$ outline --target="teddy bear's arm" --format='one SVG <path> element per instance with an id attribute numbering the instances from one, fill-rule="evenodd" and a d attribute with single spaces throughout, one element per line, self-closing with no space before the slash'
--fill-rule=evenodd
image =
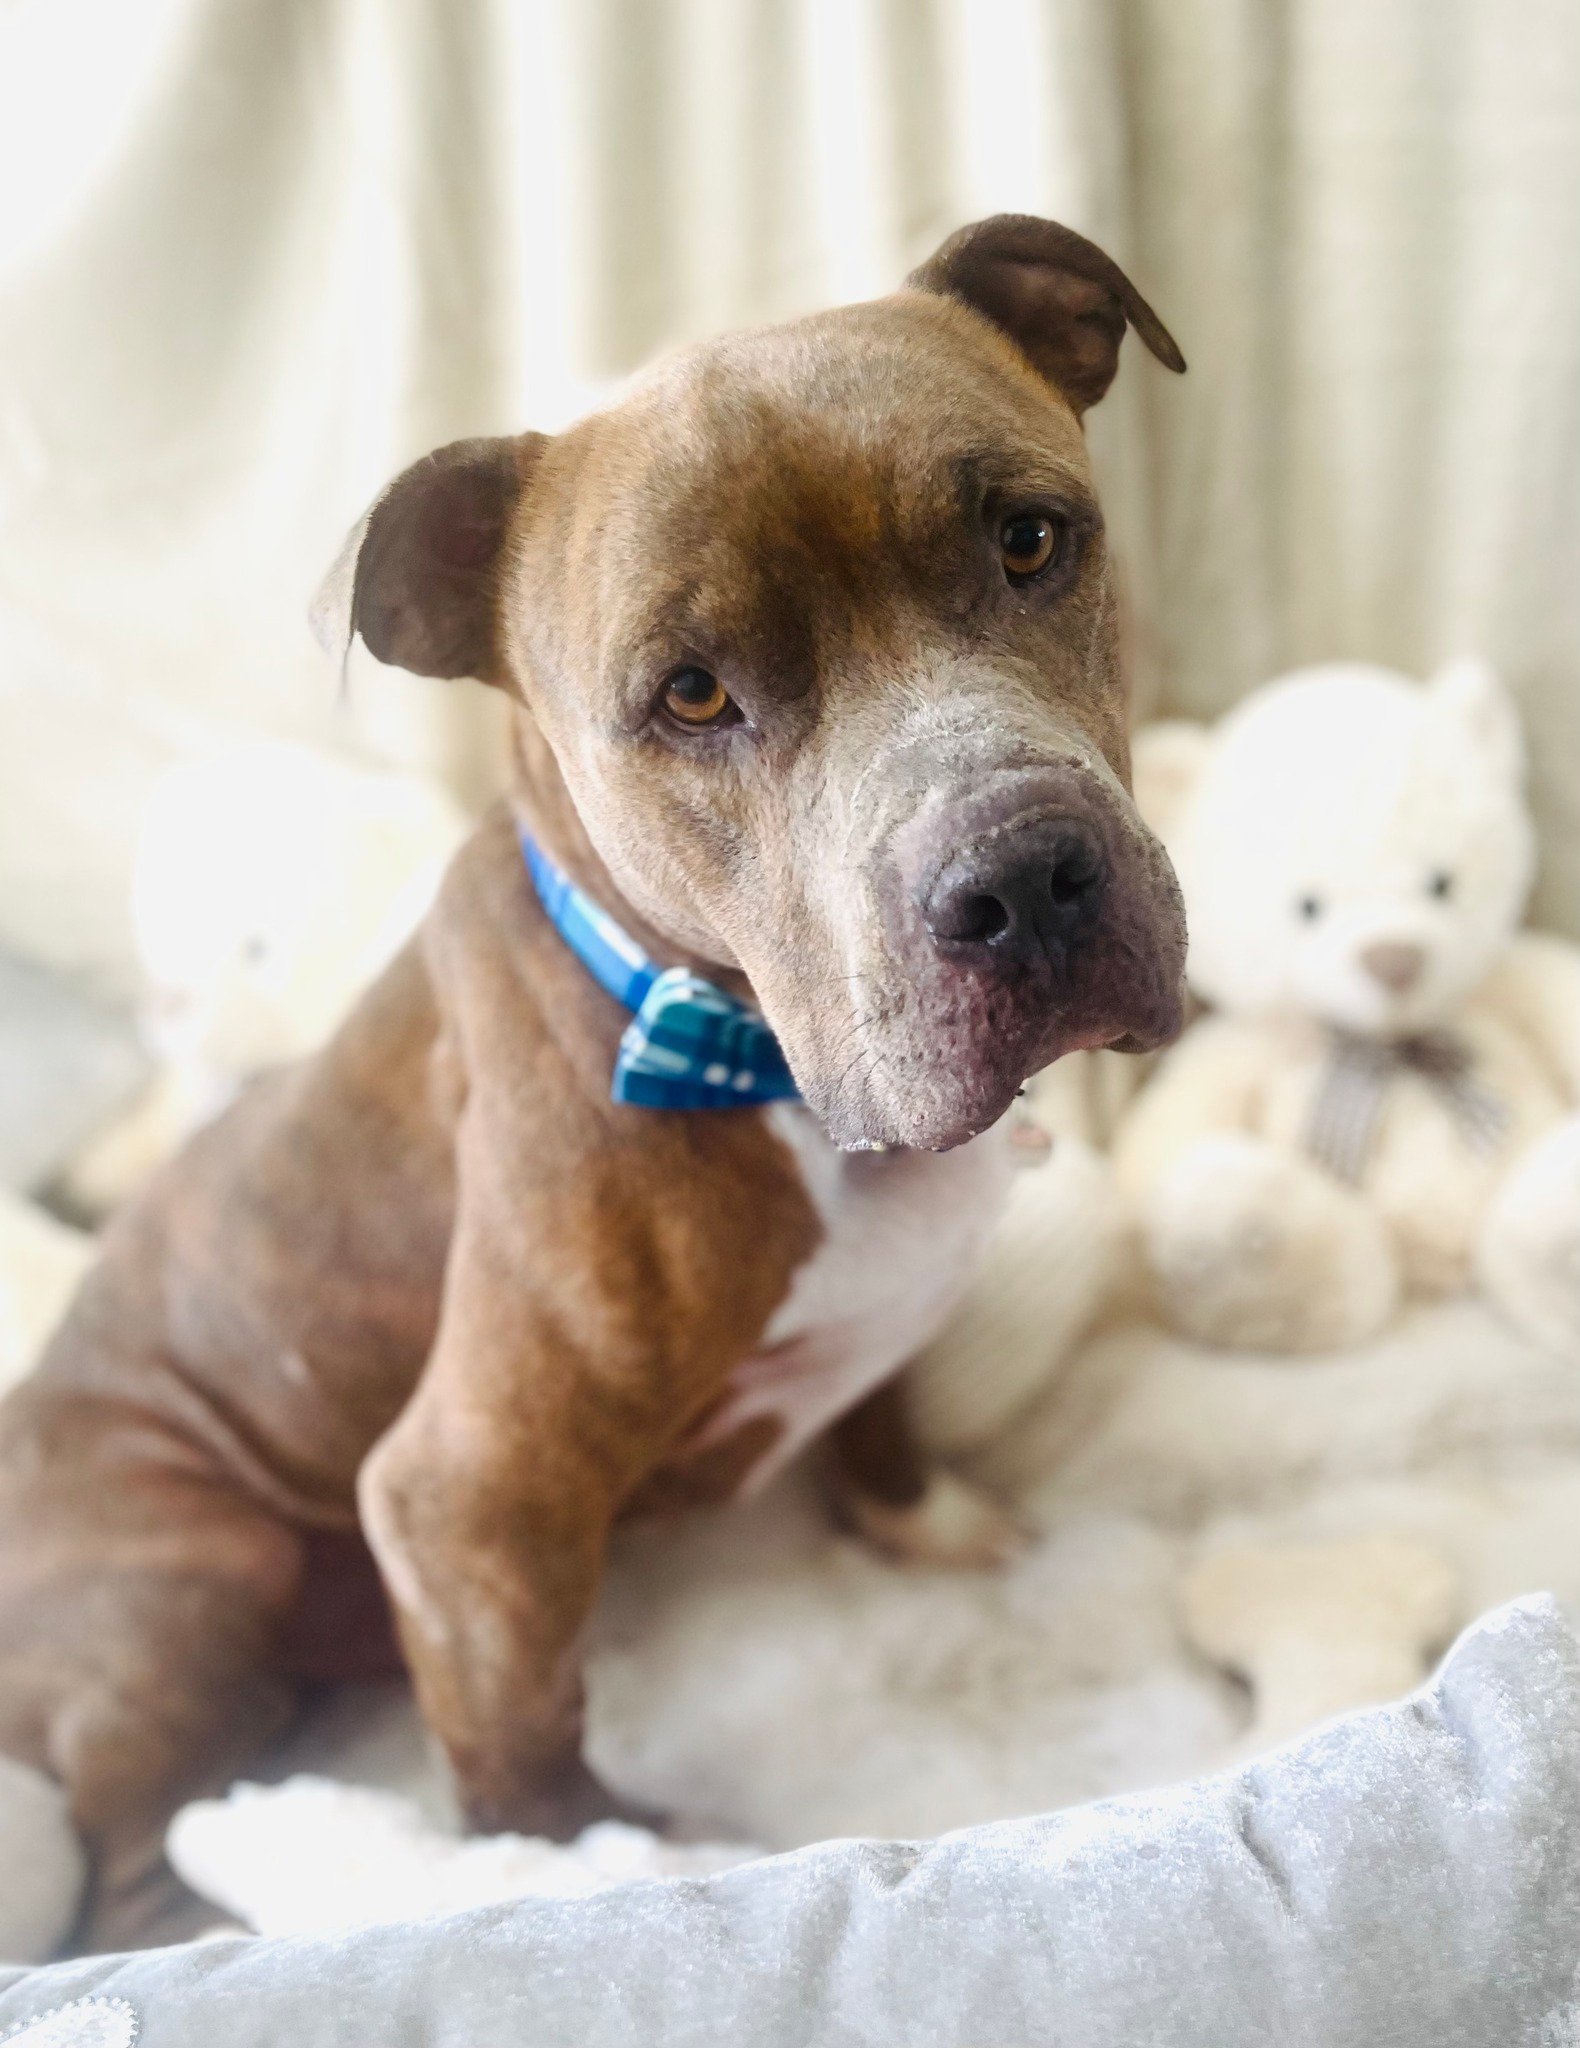
<path id="1" fill-rule="evenodd" d="M 1512 941 L 1480 990 L 1480 1000 L 1537 1047 L 1574 1106 L 1580 1106 L 1580 947 L 1554 934 L 1524 930 Z"/>
<path id="2" fill-rule="evenodd" d="M 1139 1197 L 1172 1160 L 1199 1139 L 1212 1135 L 1255 1128 L 1267 1051 L 1261 1033 L 1237 1020 L 1211 1016 L 1198 1019 L 1162 1058 L 1120 1121 L 1113 1145 L 1114 1164 L 1122 1189 L 1133 1198 Z"/>
<path id="3" fill-rule="evenodd" d="M 1274 1351 L 1314 1351 L 1360 1341 L 1382 1328 L 1397 1306 L 1400 1283 L 1397 1257 L 1384 1216 L 1358 1191 L 1342 1184 L 1299 1151 L 1261 1135 L 1263 1096 L 1281 1041 L 1256 1021 L 1209 1018 L 1193 1026 L 1142 1090 L 1115 1141 L 1115 1165 L 1122 1190 L 1133 1202 L 1154 1304 L 1164 1320 L 1202 1343 Z"/>

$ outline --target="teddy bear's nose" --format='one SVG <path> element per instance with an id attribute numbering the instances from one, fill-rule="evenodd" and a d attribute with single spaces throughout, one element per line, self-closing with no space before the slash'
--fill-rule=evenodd
<path id="1" fill-rule="evenodd" d="M 1417 984 L 1426 965 L 1426 953 L 1422 947 L 1413 943 L 1393 941 L 1378 941 L 1363 948 L 1359 956 L 1361 965 L 1370 976 L 1392 995 L 1403 995 Z"/>

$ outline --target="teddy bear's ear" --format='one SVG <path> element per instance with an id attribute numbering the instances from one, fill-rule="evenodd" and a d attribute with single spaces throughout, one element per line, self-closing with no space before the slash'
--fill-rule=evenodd
<path id="1" fill-rule="evenodd" d="M 1132 741 L 1132 785 L 1136 806 L 1143 820 L 1167 846 L 1198 783 L 1213 748 L 1213 736 L 1208 726 L 1192 720 L 1172 719 L 1153 722 L 1138 729 Z"/>
<path id="2" fill-rule="evenodd" d="M 1518 711 L 1512 696 L 1494 669 L 1484 661 L 1469 657 L 1452 660 L 1441 666 L 1427 685 L 1435 699 L 1468 727 L 1491 768 L 1518 783 L 1525 772 L 1525 745 Z"/>

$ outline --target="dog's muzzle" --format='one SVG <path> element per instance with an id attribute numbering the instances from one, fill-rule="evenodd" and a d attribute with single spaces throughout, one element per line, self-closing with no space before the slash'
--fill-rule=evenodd
<path id="1" fill-rule="evenodd" d="M 912 989 L 915 1022 L 934 1050 L 934 1098 L 956 1098 L 964 1125 L 977 1129 L 1002 1111 L 1027 1076 L 1071 1050 L 1110 1046 L 1138 1052 L 1168 1042 L 1182 1026 L 1185 931 L 1180 893 L 1167 857 L 1119 788 L 1077 762 L 999 772 L 958 797 L 931 800 L 894 834 L 889 846 L 897 883 L 888 900 L 888 937 Z"/>

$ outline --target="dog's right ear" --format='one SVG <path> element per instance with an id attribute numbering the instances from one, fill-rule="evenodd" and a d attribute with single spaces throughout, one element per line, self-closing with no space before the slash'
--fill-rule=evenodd
<path id="1" fill-rule="evenodd" d="M 1096 245 L 1061 224 L 1033 216 L 999 215 L 960 229 L 906 280 L 911 288 L 955 297 L 989 320 L 1017 345 L 1036 370 L 1065 397 L 1078 415 L 1101 399 L 1116 374 L 1121 341 L 1131 327 L 1154 357 L 1176 374 L 1185 371 L 1185 360 L 1172 336 L 1121 268 Z"/>
<path id="2" fill-rule="evenodd" d="M 453 442 L 410 466 L 392 482 L 353 529 L 313 603 L 310 617 L 321 646 L 342 658 L 358 632 L 377 659 L 429 677 L 468 677 L 498 683 L 504 680 L 497 630 L 498 573 L 504 542 L 523 489 L 547 442 L 541 434 Z"/>

